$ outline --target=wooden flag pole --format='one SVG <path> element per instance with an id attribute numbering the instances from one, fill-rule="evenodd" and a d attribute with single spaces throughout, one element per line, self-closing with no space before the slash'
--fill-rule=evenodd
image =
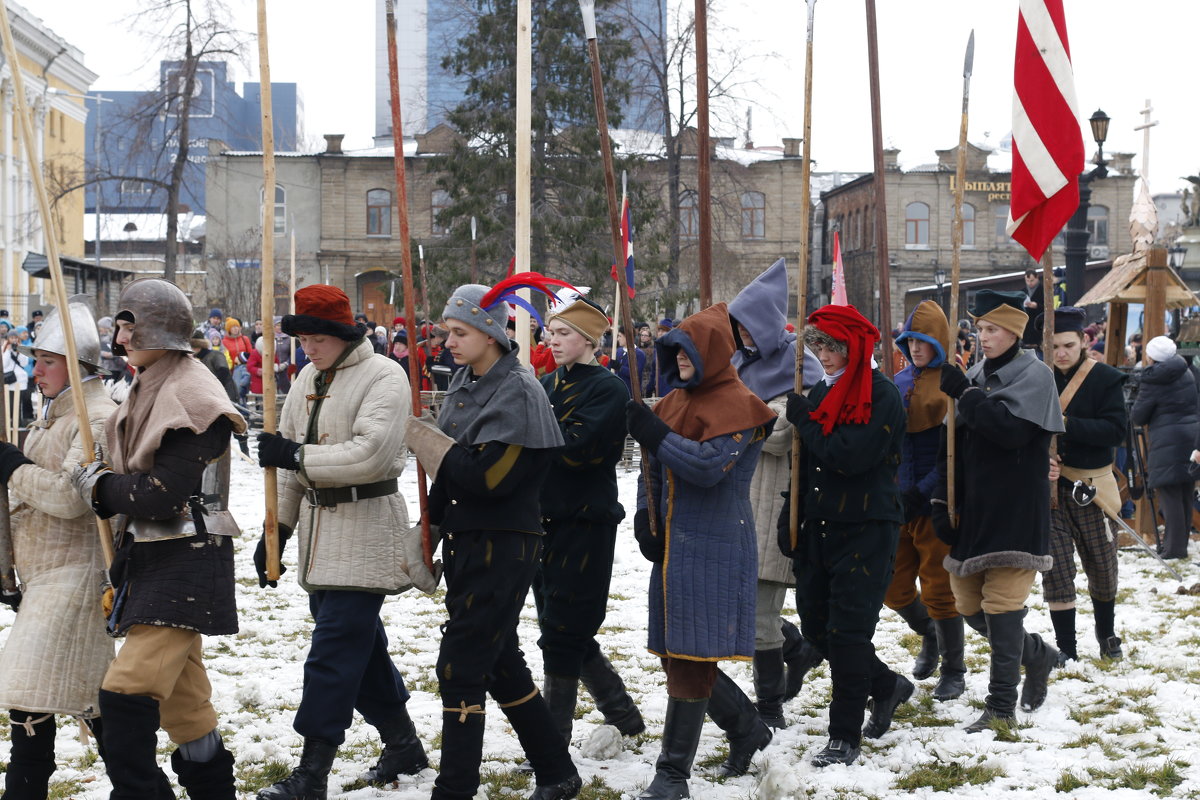
<path id="1" fill-rule="evenodd" d="M 531 63 L 532 39 L 531 0 L 517 0 L 516 84 L 515 91 L 516 120 L 515 125 L 515 274 L 531 270 L 531 167 L 532 139 L 531 126 L 532 86 Z M 529 367 L 531 353 L 530 314 L 523 306 L 516 306 L 515 340 L 519 347 L 518 356 L 522 364 Z M 518 295 L 528 303 L 531 298 L 529 289 L 520 289 Z"/>
<path id="2" fill-rule="evenodd" d="M 699 302 L 701 310 L 712 305 L 712 280 L 711 276 L 712 260 L 711 162 L 707 29 L 707 0 L 695 0 L 694 22 L 696 55 L 697 137 L 697 167 L 699 230 Z M 630 328 L 629 335 L 634 335 Z"/>
<path id="3" fill-rule="evenodd" d="M 956 183 L 954 195 L 954 221 L 952 233 L 952 260 L 950 310 L 949 315 L 951 337 L 947 359 L 953 359 L 956 353 L 957 327 L 961 270 L 960 259 L 963 242 L 963 220 L 962 211 L 966 172 L 966 161 L 970 80 L 973 68 L 974 33 L 972 29 L 969 38 L 964 62 L 962 106 L 956 168 Z M 949 411 L 946 436 L 947 452 L 947 491 L 946 502 L 949 519 L 956 525 L 956 411 L 955 402 L 952 398 L 949 403 Z"/>
<path id="4" fill-rule="evenodd" d="M 260 313 L 264 322 L 263 338 L 269 338 L 269 343 L 264 345 L 262 376 L 263 414 L 263 432 L 275 434 L 277 423 L 277 397 L 276 374 L 274 369 L 275 351 L 273 327 L 274 311 L 274 259 L 275 179 L 273 117 L 268 49 L 266 0 L 258 0 L 257 11 L 263 168 L 263 212 L 261 266 Z M 278 580 L 280 576 L 280 547 L 278 533 L 277 470 L 273 467 L 264 467 L 264 496 L 265 510 L 264 533 L 266 570 L 268 580 Z"/>
<path id="5" fill-rule="evenodd" d="M 289 287 L 289 313 L 295 315 L 296 269 L 296 241 L 294 223 L 294 216 L 291 221 L 290 230 L 290 264 Z M 296 356 L 296 338 L 289 336 L 290 348 L 290 364 L 295 368 Z"/>
<path id="6" fill-rule="evenodd" d="M 874 0 L 866 0 L 866 18 L 871 107 L 874 174 L 875 235 L 877 264 L 879 279 L 879 328 L 881 336 L 881 351 L 880 366 L 885 376 L 892 377 L 894 367 L 890 285 L 890 269 L 887 242 L 885 175 L 881 114 L 881 95 L 879 67 L 876 5 Z"/>
<path id="7" fill-rule="evenodd" d="M 615 171 L 609 134 L 594 10 L 594 0 L 580 0 L 579 4 L 583 18 L 591 68 L 592 85 L 609 215 L 610 235 L 617 278 L 617 302 L 621 315 L 621 325 L 625 328 L 627 339 L 625 347 L 630 379 L 631 398 L 636 403 L 642 403 L 642 369 L 638 367 L 637 348 L 633 340 L 634 332 L 631 304 L 628 300 L 628 286 L 626 272 L 626 252 L 622 241 L 620 215 L 615 186 Z M 641 448 L 641 459 L 647 500 L 653 496 L 650 471 L 644 468 L 648 461 L 647 451 Z M 646 502 L 650 531 L 657 531 L 657 510 L 652 502 Z M 615 361 L 617 341 L 615 333 L 613 339 L 613 360 Z"/>
<path id="8" fill-rule="evenodd" d="M 394 162 L 394 176 L 396 181 L 402 276 L 404 291 L 405 318 L 409 357 L 408 361 L 412 412 L 415 417 L 422 414 L 420 387 L 421 383 L 415 348 L 416 340 L 414 284 L 403 146 L 403 131 L 399 87 L 394 0 L 386 0 L 387 48 Z M 417 461 L 417 482 L 423 556 L 426 567 L 433 571 L 433 547 L 428 510 L 429 502 L 424 467 Z"/>
<path id="9" fill-rule="evenodd" d="M 807 0 L 807 30 L 805 64 L 803 142 L 801 181 L 801 199 L 800 250 L 798 256 L 797 312 L 795 325 L 797 336 L 796 349 L 795 392 L 803 393 L 804 343 L 804 327 L 806 323 L 806 308 L 810 252 L 811 178 L 811 128 L 814 16 L 816 0 Z M 800 456 L 801 440 L 798 425 L 793 432 L 791 459 L 791 474 L 789 520 L 790 545 L 794 552 L 798 546 L 801 502 L 800 491 Z"/>
<path id="10" fill-rule="evenodd" d="M 0 1 L 0 31 L 13 82 L 15 109 L 21 139 L 25 152 L 40 214 L 47 258 L 51 274 L 51 282 L 66 342 L 68 380 L 75 391 L 70 392 L 77 420 L 82 450 L 82 464 L 91 463 L 95 457 L 95 445 L 82 386 L 82 371 L 79 364 L 74 330 L 62 268 L 57 247 L 57 236 L 51 211 L 30 117 L 25 98 L 24 80 L 12 34 L 6 5 Z M 98 533 L 106 568 L 111 566 L 115 554 L 111 527 L 108 520 L 97 518 Z"/>

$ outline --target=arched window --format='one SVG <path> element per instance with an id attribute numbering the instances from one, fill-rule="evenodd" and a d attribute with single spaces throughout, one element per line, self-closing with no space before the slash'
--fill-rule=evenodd
<path id="1" fill-rule="evenodd" d="M 742 239 L 760 239 L 765 237 L 765 211 L 766 203 L 764 194 L 759 192 L 745 192 L 741 194 L 742 217 Z"/>
<path id="2" fill-rule="evenodd" d="M 367 236 L 391 237 L 392 193 L 386 189 L 371 189 L 366 192 Z"/>
<path id="3" fill-rule="evenodd" d="M 973 247 L 975 244 L 975 220 L 976 212 L 974 206 L 965 202 L 962 206 L 962 218 L 963 222 L 962 237 L 963 235 L 962 244 L 965 247 Z"/>
<path id="4" fill-rule="evenodd" d="M 1107 207 L 1096 205 L 1089 205 L 1086 225 L 1090 235 L 1088 242 L 1089 246 L 1105 246 L 1109 245 L 1108 236 L 1108 219 L 1109 211 Z"/>
<path id="5" fill-rule="evenodd" d="M 1011 207 L 1007 204 L 993 206 L 993 211 L 995 226 L 995 242 L 997 246 L 1014 243 L 1007 233 L 1007 222 Z"/>
<path id="6" fill-rule="evenodd" d="M 696 193 L 688 191 L 682 194 L 680 198 L 680 234 L 681 238 L 696 239 L 699 234 L 699 214 Z"/>
<path id="7" fill-rule="evenodd" d="M 450 205 L 450 193 L 443 189 L 434 189 L 431 193 L 431 231 L 433 236 L 446 236 L 449 232 L 449 226 L 438 222 L 438 215 Z"/>
<path id="8" fill-rule="evenodd" d="M 905 210 L 906 218 L 906 236 L 905 243 L 909 246 L 927 246 L 929 242 L 929 206 L 921 202 L 908 203 Z"/>
<path id="9" fill-rule="evenodd" d="M 286 190 L 281 186 L 276 184 L 275 189 L 274 206 L 274 234 L 279 235 L 285 234 L 287 230 L 286 207 Z M 260 206 L 259 210 L 261 219 L 262 215 L 264 196 L 264 191 L 260 187 Z"/>

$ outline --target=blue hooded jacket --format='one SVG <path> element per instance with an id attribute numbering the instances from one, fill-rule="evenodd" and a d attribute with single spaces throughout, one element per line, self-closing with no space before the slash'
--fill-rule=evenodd
<path id="1" fill-rule="evenodd" d="M 928 515 L 931 511 L 928 502 L 938 482 L 937 465 L 944 410 L 940 407 L 946 399 L 939 389 L 941 365 L 946 362 L 946 344 L 949 340 L 949 323 L 940 307 L 932 301 L 923 301 L 912 311 L 895 343 L 909 363 L 894 379 L 903 399 L 909 422 L 902 446 L 898 479 L 901 492 L 907 492 L 915 487 L 922 497 L 921 514 Z M 914 339 L 929 343 L 934 348 L 934 356 L 926 367 L 918 368 L 912 362 L 910 344 Z M 919 412 L 911 407 L 914 399 L 927 405 Z M 916 391 L 919 380 L 923 391 Z"/>

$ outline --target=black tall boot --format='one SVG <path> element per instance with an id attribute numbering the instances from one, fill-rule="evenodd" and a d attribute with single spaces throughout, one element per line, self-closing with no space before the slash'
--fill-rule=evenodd
<path id="1" fill-rule="evenodd" d="M 679 800 L 690 797 L 688 784 L 709 701 L 705 698 L 695 699 L 684 699 L 668 698 L 668 702 L 662 740 L 662 748 L 656 763 L 655 778 L 637 800 Z"/>
<path id="2" fill-rule="evenodd" d="M 5 792 L 0 800 L 43 800 L 47 797 L 49 780 L 55 769 L 55 741 L 56 727 L 54 715 L 10 709 L 11 730 L 11 751 L 5 775 Z"/>
<path id="3" fill-rule="evenodd" d="M 729 745 L 728 757 L 721 767 L 719 774 L 722 778 L 743 775 L 748 771 L 753 755 L 767 746 L 774 735 L 760 716 L 758 710 L 736 683 L 718 668 L 707 710 L 710 717 L 725 732 Z"/>
<path id="4" fill-rule="evenodd" d="M 960 615 L 947 619 L 933 620 L 937 635 L 941 666 L 939 680 L 931 694 L 936 701 L 945 701 L 959 697 L 965 690 L 964 631 L 964 621 Z"/>
<path id="5" fill-rule="evenodd" d="M 581 668 L 580 680 L 593 698 L 597 708 L 603 714 L 606 724 L 614 726 L 625 736 L 633 736 L 644 732 L 646 727 L 638 708 L 628 693 L 620 676 L 606 657 L 598 650 L 595 654 L 585 660 Z"/>
<path id="6" fill-rule="evenodd" d="M 1039 634 L 1026 633 L 1023 640 L 1022 665 L 1025 669 L 1025 679 L 1021 692 L 1020 703 L 1023 711 L 1031 712 L 1039 708 L 1044 702 L 1048 692 L 1048 677 L 1058 662 L 1058 652 L 1044 641 Z"/>
<path id="7" fill-rule="evenodd" d="M 764 723 L 775 729 L 783 729 L 787 727 L 783 714 L 783 702 L 786 689 L 785 666 L 782 648 L 767 650 L 756 650 L 753 661 L 753 674 L 756 698 L 755 704 Z"/>
<path id="8" fill-rule="evenodd" d="M 816 647 L 804 639 L 798 628 L 788 620 L 781 618 L 781 630 L 784 636 L 783 657 L 787 667 L 784 700 L 790 700 L 797 697 L 803 685 L 804 678 L 811 669 L 822 663 L 824 657 Z"/>
<path id="9" fill-rule="evenodd" d="M 965 619 L 974 629 L 978 616 L 984 616 L 991 652 L 990 677 L 984 713 L 964 730 L 972 734 L 989 730 L 993 720 L 1015 725 L 1015 715 L 1024 637 L 1023 619 L 1025 612 L 1021 610 L 1007 613 L 973 615 Z"/>
<path id="10" fill-rule="evenodd" d="M 939 653 L 935 627 L 920 596 L 907 606 L 895 610 L 914 632 L 922 636 L 922 646 L 914 662 L 912 674 L 914 679 L 923 680 L 931 676 L 937 667 Z"/>
<path id="11" fill-rule="evenodd" d="M 545 701 L 541 695 L 535 692 L 531 698 L 501 707 L 513 728 L 535 774 L 536 787 L 529 800 L 566 800 L 575 796 L 583 784 L 570 756 L 567 742 L 559 733 Z"/>
<path id="12" fill-rule="evenodd" d="M 201 762 L 188 760 L 185 755 L 184 748 L 176 749 L 171 756 L 171 764 L 180 784 L 187 792 L 189 800 L 235 800 L 236 794 L 234 772 L 234 759 L 218 737 L 216 753 L 212 759 Z"/>
<path id="13" fill-rule="evenodd" d="M 1077 660 L 1076 623 L 1076 612 L 1074 608 L 1069 609 L 1053 610 L 1049 612 L 1054 630 L 1058 654 L 1055 666 L 1063 666 L 1067 660 Z"/>
<path id="14" fill-rule="evenodd" d="M 112 786 L 110 800 L 174 800 L 174 794 L 167 778 L 157 763 L 157 733 L 160 725 L 159 702 L 150 697 L 120 694 L 101 689 L 99 693 L 100 712 L 105 722 L 103 729 L 106 770 Z"/>
<path id="15" fill-rule="evenodd" d="M 378 762 L 359 778 L 372 786 L 385 786 L 396 781 L 400 774 L 414 775 L 430 765 L 423 747 L 417 735 L 415 727 L 405 707 L 392 719 L 377 726 L 383 744 L 383 748 Z"/>
<path id="16" fill-rule="evenodd" d="M 544 677 L 542 693 L 555 726 L 564 740 L 569 744 L 571 738 L 574 715 L 576 710 L 579 679 L 571 677 L 547 674 Z"/>
<path id="17" fill-rule="evenodd" d="M 319 739 L 305 738 L 300 762 L 287 778 L 259 791 L 256 800 L 327 800 L 327 780 L 337 753 L 337 745 Z"/>
<path id="18" fill-rule="evenodd" d="M 1115 600 L 1100 601 L 1093 597 L 1092 601 L 1095 620 L 1095 631 L 1100 650 L 1101 657 L 1113 661 L 1120 660 L 1123 656 L 1121 645 L 1122 641 L 1115 633 Z"/>
<path id="19" fill-rule="evenodd" d="M 474 705 L 459 698 L 460 710 L 443 709 L 442 738 L 440 768 L 432 793 L 431 800 L 472 800 L 478 790 L 485 722 L 485 717 L 481 702 Z M 452 703 L 443 698 L 443 703 L 448 706 Z"/>

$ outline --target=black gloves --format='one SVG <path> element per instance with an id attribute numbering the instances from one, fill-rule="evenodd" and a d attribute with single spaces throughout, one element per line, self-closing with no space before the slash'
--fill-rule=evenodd
<path id="1" fill-rule="evenodd" d="M 263 432 L 257 436 L 259 465 L 263 467 L 275 467 L 285 469 L 296 470 L 299 466 L 297 455 L 301 445 L 278 434 Z"/>
<path id="2" fill-rule="evenodd" d="M 945 543 L 952 546 L 957 542 L 958 532 L 950 518 L 947 505 L 944 500 L 934 499 L 931 504 L 931 519 L 934 530 L 939 539 Z"/>
<path id="3" fill-rule="evenodd" d="M 796 550 L 792 548 L 790 528 L 790 510 L 791 506 L 790 499 L 791 491 L 785 491 L 781 493 L 784 503 L 777 519 L 777 545 L 781 553 L 788 558 L 795 558 L 799 550 L 799 544 L 800 532 L 798 532 Z M 803 522 L 802 515 L 799 523 L 802 528 Z M 800 515 L 804 513 L 802 507 Z"/>
<path id="4" fill-rule="evenodd" d="M 917 487 L 913 486 L 903 493 L 902 497 L 904 518 L 905 523 L 909 522 L 923 514 L 927 500 Z"/>
<path id="5" fill-rule="evenodd" d="M 626 410 L 627 425 L 629 434 L 652 454 L 656 454 L 661 442 L 671 430 L 669 426 L 642 403 L 636 403 L 632 400 L 627 403 Z"/>
<path id="6" fill-rule="evenodd" d="M 795 392 L 789 392 L 787 396 L 785 416 L 788 421 L 793 425 L 798 427 L 803 422 L 809 419 L 813 408 L 812 404 L 806 396 Z"/>
<path id="7" fill-rule="evenodd" d="M 27 458 L 19 448 L 9 442 L 0 442 L 0 482 L 7 484 L 13 474 L 20 466 L 34 463 Z"/>
<path id="8" fill-rule="evenodd" d="M 971 386 L 970 382 L 965 373 L 954 364 L 950 363 L 944 363 L 941 368 L 940 385 L 941 391 L 957 401 Z"/>
<path id="9" fill-rule="evenodd" d="M 11 607 L 14 612 L 18 611 L 23 595 L 19 589 L 12 593 L 4 592 L 0 592 L 0 602 Z"/>
<path id="10" fill-rule="evenodd" d="M 260 588 L 264 588 L 269 585 L 272 589 L 277 587 L 277 580 L 267 580 L 266 569 L 265 531 L 257 545 L 253 557 L 253 562 L 258 578 Z M 283 549 L 293 532 L 289 525 L 277 524 L 280 553 Z M 280 567 L 280 576 L 288 570 L 281 560 Z"/>
<path id="11" fill-rule="evenodd" d="M 661 563 L 665 555 L 665 538 L 661 533 L 657 534 L 651 531 L 648 512 L 647 508 L 642 508 L 635 511 L 634 522 L 634 533 L 642 555 L 649 561 L 653 563 Z"/>

